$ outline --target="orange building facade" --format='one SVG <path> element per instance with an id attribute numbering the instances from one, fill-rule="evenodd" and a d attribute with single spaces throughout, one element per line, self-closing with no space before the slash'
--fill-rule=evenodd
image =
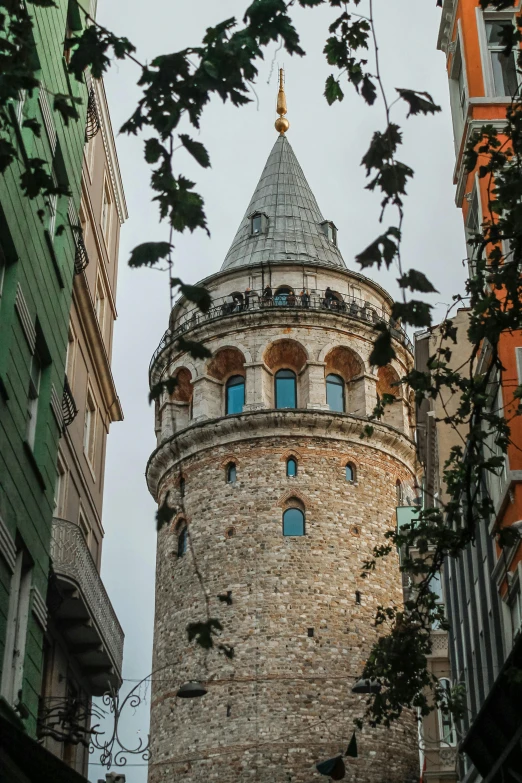
<path id="1" fill-rule="evenodd" d="M 502 467 L 496 475 L 488 474 L 484 485 L 495 507 L 490 519 L 480 525 L 485 532 L 477 532 L 477 540 L 459 560 L 448 567 L 445 582 L 445 599 L 452 628 L 450 634 L 450 655 L 454 682 L 466 685 L 468 713 L 459 728 L 461 757 L 460 780 L 470 781 L 522 780 L 522 754 L 520 748 L 522 733 L 521 695 L 509 678 L 509 670 L 522 661 L 522 597 L 522 418 L 515 416 L 518 404 L 513 392 L 522 382 L 522 331 L 502 333 L 498 350 L 501 369 L 493 371 L 489 403 L 492 411 L 501 413 L 510 422 L 511 441 Z M 510 8 L 499 11 L 481 8 L 477 0 L 444 0 L 437 47 L 446 54 L 456 160 L 454 173 L 456 207 L 462 209 L 467 245 L 467 258 L 463 259 L 472 278 L 474 272 L 472 238 L 490 217 L 488 202 L 488 178 L 478 178 L 478 167 L 487 161 L 479 159 L 475 171 L 466 172 L 464 154 L 470 138 L 485 125 L 493 125 L 499 132 L 504 129 L 507 109 L 520 84 L 515 54 L 503 54 L 502 28 L 514 22 L 521 9 L 519 0 Z M 512 546 L 499 549 L 495 542 L 499 529 L 510 525 L 520 534 Z M 490 368 L 492 362 L 490 346 L 483 344 L 476 370 L 481 374 Z M 500 452 L 492 435 L 486 442 L 487 456 Z M 506 246 L 504 262 L 514 262 Z"/>

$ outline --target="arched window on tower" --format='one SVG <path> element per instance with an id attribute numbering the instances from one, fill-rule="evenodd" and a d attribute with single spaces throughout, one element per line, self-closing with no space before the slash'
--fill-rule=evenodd
<path id="1" fill-rule="evenodd" d="M 294 457 L 290 457 L 287 461 L 286 466 L 286 475 L 289 477 L 293 477 L 297 476 L 297 461 Z"/>
<path id="2" fill-rule="evenodd" d="M 266 233 L 268 225 L 268 218 L 266 214 L 258 212 L 251 215 L 250 219 L 251 231 L 251 235 L 254 236 L 264 233 Z"/>
<path id="3" fill-rule="evenodd" d="M 287 508 L 283 514 L 283 536 L 305 536 L 305 516 L 302 510 L 298 508 Z"/>
<path id="4" fill-rule="evenodd" d="M 188 546 L 188 535 L 186 523 L 182 521 L 178 527 L 178 539 L 177 554 L 178 558 L 183 557 L 186 553 Z"/>
<path id="5" fill-rule="evenodd" d="M 329 374 L 326 378 L 326 400 L 330 410 L 337 412 L 345 412 L 345 396 L 344 381 L 342 377 L 336 374 Z"/>
<path id="6" fill-rule="evenodd" d="M 349 483 L 354 483 L 356 479 L 356 471 L 354 463 L 348 462 L 345 467 L 345 475 L 346 481 L 351 482 Z"/>
<path id="7" fill-rule="evenodd" d="M 400 480 L 396 480 L 396 495 L 397 505 L 401 507 L 404 503 L 404 497 L 403 488 L 402 484 Z"/>
<path id="8" fill-rule="evenodd" d="M 227 483 L 235 483 L 237 479 L 237 470 L 236 465 L 233 461 L 227 464 L 226 473 L 226 477 Z"/>
<path id="9" fill-rule="evenodd" d="M 295 409 L 297 406 L 297 385 L 296 374 L 292 370 L 286 369 L 281 369 L 275 373 L 275 407 L 278 409 Z"/>
<path id="10" fill-rule="evenodd" d="M 243 376 L 235 375 L 230 377 L 226 383 L 226 415 L 241 413 L 245 402 L 245 380 Z"/>

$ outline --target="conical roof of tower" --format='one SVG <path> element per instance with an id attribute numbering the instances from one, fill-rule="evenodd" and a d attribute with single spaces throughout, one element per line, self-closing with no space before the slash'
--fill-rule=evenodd
<path id="1" fill-rule="evenodd" d="M 338 247 L 326 237 L 322 225 L 324 221 L 320 209 L 287 138 L 282 133 L 275 143 L 245 214 L 222 266 L 222 270 L 270 262 L 320 263 L 340 268 L 347 268 Z M 259 212 L 267 216 L 265 230 L 255 235 L 251 232 L 251 216 Z"/>

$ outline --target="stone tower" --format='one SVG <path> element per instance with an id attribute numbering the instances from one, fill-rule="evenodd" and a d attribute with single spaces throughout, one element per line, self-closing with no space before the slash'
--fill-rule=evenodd
<path id="1" fill-rule="evenodd" d="M 322 779 L 314 765 L 344 750 L 353 731 L 353 719 L 364 714 L 366 697 L 351 693 L 376 636 L 373 620 L 377 605 L 403 599 L 397 560 L 390 555 L 367 581 L 361 578 L 361 563 L 394 523 L 398 496 L 412 492 L 414 453 L 411 413 L 406 390 L 392 384 L 412 365 L 411 346 L 401 329 L 395 331 L 396 362 L 376 373 L 369 363 L 375 322 L 389 319 L 391 298 L 379 285 L 347 269 L 337 245 L 337 229 L 332 221 L 324 219 L 284 132 L 279 135 L 220 272 L 201 282 L 212 294 L 212 308 L 204 315 L 182 297 L 173 308 L 169 326 L 150 365 L 151 383 L 174 376 L 178 382 L 173 394 L 163 396 L 156 410 L 157 447 L 147 465 L 148 487 L 156 500 L 178 510 L 172 522 L 158 533 L 153 690 L 152 694 L 150 783 L 237 783 L 304 783 Z M 415 722 L 408 720 L 389 729 L 366 729 L 358 734 L 359 758 L 347 760 L 346 780 L 361 783 L 403 783 L 419 777 Z M 232 660 L 214 648 L 207 653 L 187 640 L 187 624 L 215 616 L 224 626 L 220 641 L 235 648 Z M 369 441 L 359 437 L 380 393 L 394 393 L 398 399 Z M 212 358 L 196 360 L 174 347 L 179 336 L 204 343 Z M 175 695 L 180 685 L 196 679 L 209 691 L 200 699 L 181 699 Z M 232 604 L 217 598 L 231 592 Z"/>

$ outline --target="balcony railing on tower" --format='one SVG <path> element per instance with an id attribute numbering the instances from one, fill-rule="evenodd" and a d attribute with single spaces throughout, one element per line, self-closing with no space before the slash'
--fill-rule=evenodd
<path id="1" fill-rule="evenodd" d="M 287 291 L 283 293 L 276 290 L 271 296 L 267 296 L 261 290 L 251 290 L 244 294 L 238 292 L 213 299 L 211 306 L 206 313 L 202 313 L 196 305 L 181 311 L 175 329 L 167 329 L 152 357 L 149 368 L 150 372 L 161 353 L 175 342 L 179 336 L 199 326 L 215 320 L 240 314 L 247 315 L 256 312 L 280 309 L 298 310 L 302 313 L 317 311 L 327 312 L 345 318 L 354 319 L 375 325 L 379 323 L 390 325 L 392 336 L 404 345 L 412 353 L 413 346 L 402 326 L 391 318 L 389 313 L 367 301 L 333 292 L 315 290 L 303 296 Z"/>

